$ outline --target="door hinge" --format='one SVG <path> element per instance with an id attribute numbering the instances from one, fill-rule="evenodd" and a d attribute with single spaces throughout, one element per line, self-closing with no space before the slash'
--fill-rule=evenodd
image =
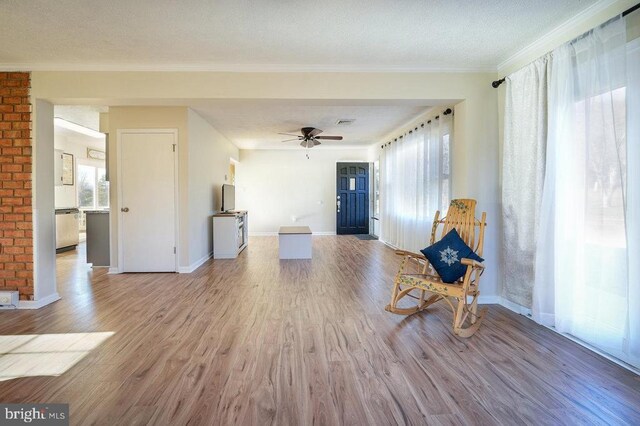
<path id="1" fill-rule="evenodd" d="M 172 147 L 173 152 L 177 151 L 176 150 L 176 144 L 173 144 Z"/>
<path id="2" fill-rule="evenodd" d="M 176 247 L 173 248 L 173 253 L 176 254 Z"/>

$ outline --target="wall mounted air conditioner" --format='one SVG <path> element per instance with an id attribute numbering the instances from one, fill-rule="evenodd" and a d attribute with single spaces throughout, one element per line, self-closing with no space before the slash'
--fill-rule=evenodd
<path id="1" fill-rule="evenodd" d="M 19 291 L 0 291 L 0 309 L 15 309 L 18 307 L 19 299 Z"/>

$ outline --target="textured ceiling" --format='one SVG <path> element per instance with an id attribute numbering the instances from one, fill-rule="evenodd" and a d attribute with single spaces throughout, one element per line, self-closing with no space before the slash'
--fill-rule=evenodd
<path id="1" fill-rule="evenodd" d="M 379 141 L 390 132 L 425 112 L 429 108 L 425 106 L 397 105 L 305 105 L 277 104 L 266 105 L 250 102 L 230 104 L 214 104 L 194 109 L 237 146 L 242 149 L 277 149 L 300 148 L 299 143 L 295 141 L 283 143 L 282 141 L 293 137 L 279 135 L 280 132 L 286 133 L 299 134 L 302 127 L 315 127 L 323 130 L 322 135 L 337 135 L 345 137 L 342 141 L 322 141 L 322 147 L 363 147 Z M 335 124 L 338 119 L 356 119 L 352 124 L 344 126 Z"/>
<path id="2" fill-rule="evenodd" d="M 129 69 L 156 67 L 160 68 L 207 68 L 252 69 L 294 66 L 313 69 L 495 69 L 500 62 L 592 4 L 597 0 L 406 0 L 402 1 L 380 0 L 181 0 L 134 1 L 130 0 L 2 0 L 0 7 L 0 65 L 28 64 L 41 68 L 94 68 Z"/>

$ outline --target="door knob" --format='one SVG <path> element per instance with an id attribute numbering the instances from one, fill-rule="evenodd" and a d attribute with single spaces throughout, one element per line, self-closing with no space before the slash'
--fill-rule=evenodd
<path id="1" fill-rule="evenodd" d="M 129 208 L 127 207 L 123 207 L 125 208 L 121 208 L 121 212 L 129 212 Z"/>

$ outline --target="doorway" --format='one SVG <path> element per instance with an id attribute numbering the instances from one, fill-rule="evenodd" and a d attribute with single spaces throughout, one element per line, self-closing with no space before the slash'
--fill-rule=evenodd
<path id="1" fill-rule="evenodd" d="M 336 220 L 337 227 L 336 232 L 338 235 L 357 234 L 369 234 L 369 163 L 337 163 L 337 222 Z"/>
<path id="2" fill-rule="evenodd" d="M 177 130 L 167 129 L 157 130 L 118 130 L 118 169 L 119 243 L 119 258 L 120 272 L 177 272 L 177 182 Z"/>
<path id="3" fill-rule="evenodd" d="M 107 135 L 101 132 L 100 116 L 108 111 L 107 106 L 55 105 L 53 109 L 53 190 L 55 213 L 55 272 L 58 282 L 64 284 L 60 290 L 64 292 L 89 285 L 92 276 L 96 273 L 106 273 L 106 269 L 109 265 L 109 230 L 108 226 L 109 206 L 109 183 L 106 172 L 106 161 Z M 95 223 L 96 219 L 100 221 L 106 219 L 105 233 L 99 234 L 93 233 L 89 239 L 87 230 Z M 104 247 L 104 260 L 96 257 L 96 248 Z"/>

